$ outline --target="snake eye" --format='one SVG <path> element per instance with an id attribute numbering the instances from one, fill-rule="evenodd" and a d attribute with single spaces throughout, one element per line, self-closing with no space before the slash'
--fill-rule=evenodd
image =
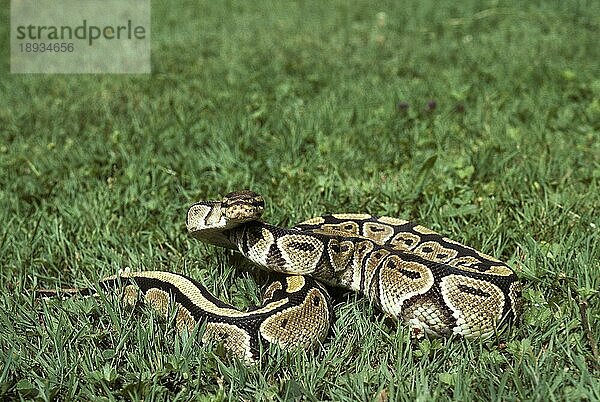
<path id="1" fill-rule="evenodd" d="M 314 299 L 313 297 L 313 303 L 315 306 L 319 306 L 320 302 L 320 299 L 317 295 Z"/>
<path id="2" fill-rule="evenodd" d="M 282 320 L 280 325 L 282 329 L 283 328 L 287 328 L 286 327 L 288 323 L 288 319 L 287 318 Z"/>

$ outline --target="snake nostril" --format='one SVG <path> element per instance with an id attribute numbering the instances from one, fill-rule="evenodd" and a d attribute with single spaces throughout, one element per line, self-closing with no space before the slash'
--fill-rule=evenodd
<path id="1" fill-rule="evenodd" d="M 319 306 L 320 302 L 320 298 L 317 296 L 313 298 L 313 303 L 315 306 Z"/>

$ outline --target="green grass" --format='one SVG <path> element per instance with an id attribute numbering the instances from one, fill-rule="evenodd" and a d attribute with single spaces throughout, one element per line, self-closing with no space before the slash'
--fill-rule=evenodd
<path id="1" fill-rule="evenodd" d="M 9 399 L 280 400 L 300 399 L 313 400 L 600 400 L 599 370 L 583 325 L 588 321 L 593 342 L 600 340 L 600 244 L 599 240 L 600 180 L 600 3 L 591 1 L 516 2 L 508 1 L 416 2 L 317 2 L 153 2 L 151 76 L 83 75 L 8 75 L 8 7 L 2 7 L 0 134 L 0 397 Z M 185 232 L 185 209 L 197 199 L 212 199 L 241 188 L 251 188 L 267 197 L 267 220 L 284 226 L 326 212 L 356 211 L 412 219 L 509 262 L 526 282 L 524 323 L 488 342 L 448 340 L 410 342 L 406 325 L 391 326 L 361 298 L 353 296 L 337 307 L 332 333 L 317 354 L 272 352 L 262 364 L 251 368 L 224 357 L 218 347 L 202 347 L 196 337 L 182 337 L 148 310 L 130 314 L 110 298 L 35 303 L 29 290 L 37 287 L 84 286 L 123 267 L 183 272 L 201 280 L 212 292 L 241 306 L 255 303 L 264 279 L 238 257 L 190 239 Z M 589 299 L 584 320 L 578 305 Z"/>

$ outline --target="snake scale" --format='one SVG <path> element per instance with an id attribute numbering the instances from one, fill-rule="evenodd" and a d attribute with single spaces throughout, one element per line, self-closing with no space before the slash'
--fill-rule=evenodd
<path id="1" fill-rule="evenodd" d="M 164 315 L 174 314 L 178 329 L 192 329 L 199 324 L 205 325 L 203 339 L 222 342 L 226 349 L 242 359 L 253 361 L 259 357 L 261 347 L 270 344 L 292 347 L 312 348 L 321 343 L 328 333 L 332 317 L 331 300 L 323 284 L 354 290 L 362 294 L 388 316 L 408 323 L 416 337 L 424 335 L 445 336 L 456 335 L 468 338 L 487 338 L 494 334 L 502 324 L 513 321 L 518 317 L 521 304 L 521 283 L 511 268 L 499 260 L 456 242 L 422 226 L 400 219 L 362 214 L 332 214 L 315 217 L 288 229 L 268 224 L 260 219 L 264 208 L 263 196 L 248 190 L 229 193 L 220 201 L 200 201 L 189 207 L 186 223 L 189 234 L 203 242 L 235 250 L 260 267 L 284 274 L 281 279 L 272 283 L 265 292 L 262 305 L 242 311 L 215 298 L 199 283 L 184 275 L 159 271 L 144 271 L 105 278 L 99 283 L 102 289 L 111 289 L 123 286 L 126 304 L 134 304 L 140 296 Z M 77 293 L 93 293 L 93 290 L 77 290 Z"/>

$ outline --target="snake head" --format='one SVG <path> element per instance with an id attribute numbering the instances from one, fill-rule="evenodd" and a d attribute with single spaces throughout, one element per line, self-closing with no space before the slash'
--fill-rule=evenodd
<path id="1" fill-rule="evenodd" d="M 223 211 L 224 216 L 228 221 L 240 223 L 250 221 L 258 220 L 264 211 L 264 199 L 261 195 L 249 190 L 243 190 L 241 191 L 231 192 L 224 197 L 221 203 L 221 207 Z"/>

